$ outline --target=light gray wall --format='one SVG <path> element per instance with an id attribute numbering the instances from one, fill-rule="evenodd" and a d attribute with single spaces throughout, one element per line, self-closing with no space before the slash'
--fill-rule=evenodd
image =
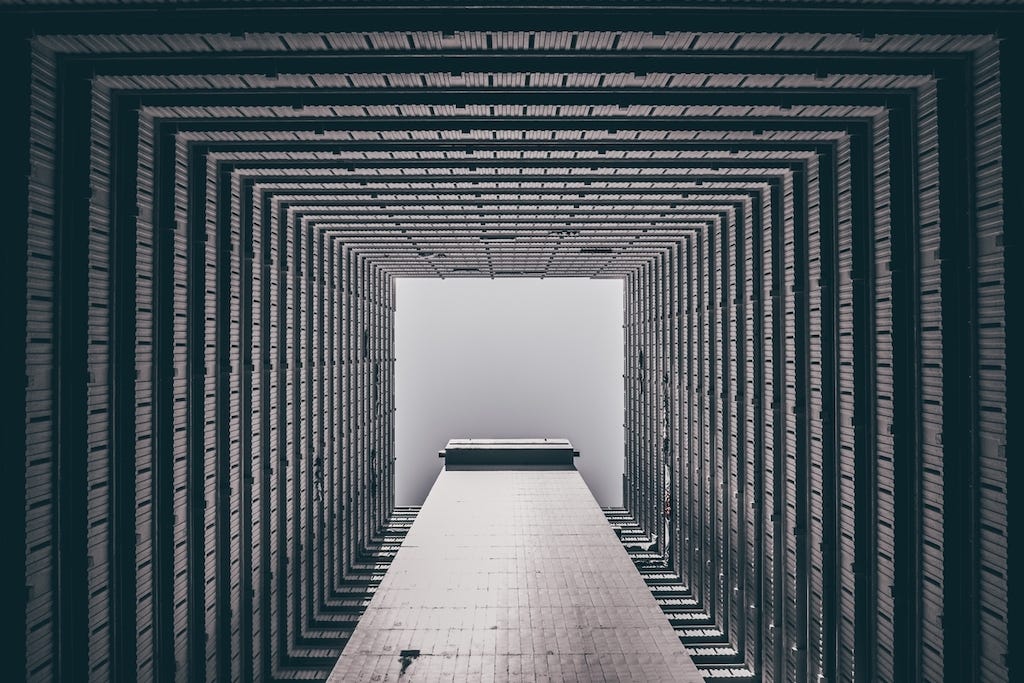
<path id="1" fill-rule="evenodd" d="M 401 279 L 397 279 L 395 331 L 397 407 L 396 424 L 396 504 L 405 505 L 421 504 L 442 466 L 437 454 L 451 437 L 566 437 L 582 453 L 576 464 L 600 505 L 620 505 L 623 467 L 623 287 L 619 280 L 551 279 Z"/>

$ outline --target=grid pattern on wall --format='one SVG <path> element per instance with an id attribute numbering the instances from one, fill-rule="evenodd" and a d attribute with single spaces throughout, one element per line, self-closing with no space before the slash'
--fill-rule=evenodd
<path id="1" fill-rule="evenodd" d="M 734 674 L 766 680 L 1009 680 L 1009 618 L 1002 98 L 1021 15 L 861 12 L 844 20 L 808 9 L 798 30 L 758 28 L 755 14 L 663 10 L 621 14 L 610 31 L 603 16 L 487 10 L 394 16 L 336 9 L 284 18 L 232 10 L 202 16 L 208 33 L 179 11 L 157 32 L 141 17 L 80 12 L 12 14 L 11 31 L 23 36 L 27 116 L 25 403 L 25 671 L 29 678 L 293 679 L 326 677 L 412 511 L 393 507 L 393 284 L 396 277 L 611 277 L 624 279 L 626 382 L 624 512 L 653 561 L 701 616 L 730 659 L 703 661 L 708 676 Z"/>

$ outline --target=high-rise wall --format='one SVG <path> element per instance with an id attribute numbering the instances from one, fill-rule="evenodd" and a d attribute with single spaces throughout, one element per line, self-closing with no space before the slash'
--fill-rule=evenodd
<path id="1" fill-rule="evenodd" d="M 509 679 L 641 681 L 648 683 L 701 683 L 703 678 L 620 544 L 575 465 L 579 453 L 567 439 L 451 439 L 442 452 L 444 464 L 393 563 L 328 680 L 339 683 L 357 680 L 396 680 L 405 675 L 412 679 L 491 681 Z"/>
<path id="2" fill-rule="evenodd" d="M 25 580 L 11 666 L 33 680 L 324 678 L 346 641 L 393 513 L 393 281 L 399 277 L 617 277 L 626 286 L 625 504 L 755 674 L 769 680 L 1011 680 L 1008 644 L 1019 597 L 1011 591 L 1010 489 L 1019 442 L 1007 349 L 1019 343 L 1013 225 L 1020 222 L 1022 16 L 1017 4 L 942 2 L 690 2 L 684 7 L 597 2 L 589 9 L 439 8 L 417 3 L 390 12 L 361 2 L 101 2 L 86 8 L 56 1 L 47 6 L 2 2 L 7 110 L 5 289 L 13 469 L 3 496 Z"/>

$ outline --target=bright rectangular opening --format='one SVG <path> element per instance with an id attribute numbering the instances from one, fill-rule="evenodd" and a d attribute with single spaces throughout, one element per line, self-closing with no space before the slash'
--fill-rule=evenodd
<path id="1" fill-rule="evenodd" d="M 581 453 L 576 465 L 600 505 L 621 506 L 624 444 L 623 335 L 623 285 L 621 281 L 562 278 L 530 279 L 430 279 L 402 278 L 396 279 L 395 347 L 396 359 L 396 505 L 420 505 L 443 465 L 437 454 L 452 437 L 480 438 L 555 437 L 568 438 Z"/>

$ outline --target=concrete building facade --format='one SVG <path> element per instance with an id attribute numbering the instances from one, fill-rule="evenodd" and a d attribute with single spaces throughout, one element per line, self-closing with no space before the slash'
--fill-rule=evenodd
<path id="1" fill-rule="evenodd" d="M 332 683 L 377 680 L 486 680 L 619 681 L 700 683 L 704 680 L 619 541 L 573 462 L 575 453 L 566 439 L 522 439 L 518 440 L 451 440 L 442 453 L 446 461 L 405 540 L 328 680 Z"/>
<path id="2" fill-rule="evenodd" d="M 623 278 L 626 288 L 624 511 L 608 511 L 641 561 L 663 571 L 701 625 L 686 636 L 729 649 L 728 670 L 764 681 L 1008 681 L 1020 666 L 1007 651 L 1022 614 L 1014 587 L 1020 440 L 1019 412 L 1020 270 L 1013 267 L 1021 220 L 1024 25 L 1018 2 L 717 0 L 520 7 L 483 0 L 475 9 L 413 1 L 399 7 L 353 1 L 134 0 L 1 1 L 5 82 L 5 379 L 11 474 L 3 478 L 14 576 L 9 666 L 31 680 L 282 680 L 327 678 L 413 512 L 393 504 L 393 283 L 400 276 Z"/>

